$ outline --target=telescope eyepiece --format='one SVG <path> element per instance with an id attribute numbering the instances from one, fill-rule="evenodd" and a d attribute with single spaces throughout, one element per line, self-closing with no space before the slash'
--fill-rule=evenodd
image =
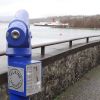
<path id="1" fill-rule="evenodd" d="M 22 45 L 24 47 L 29 47 L 30 45 L 29 41 L 30 41 L 29 26 L 29 20 L 28 13 L 25 11 L 18 11 L 15 16 L 9 24 L 8 29 L 6 33 L 6 38 L 8 43 L 8 47 L 14 48 L 17 47 L 15 48 L 19 47 L 17 48 L 21 47 L 22 49 Z"/>
<path id="2" fill-rule="evenodd" d="M 20 32 L 17 30 L 13 30 L 11 33 L 12 38 L 14 39 L 18 39 L 20 36 Z"/>

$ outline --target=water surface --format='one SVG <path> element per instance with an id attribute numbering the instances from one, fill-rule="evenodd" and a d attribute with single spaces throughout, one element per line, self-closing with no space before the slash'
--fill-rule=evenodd
<path id="1" fill-rule="evenodd" d="M 98 35 L 100 34 L 100 30 L 86 29 L 71 29 L 57 28 L 43 27 L 35 26 L 31 25 L 30 27 L 33 39 L 32 37 L 32 44 L 35 45 L 37 44 L 50 42 L 54 41 L 63 40 L 67 40 L 69 39 L 81 37 L 93 35 Z M 8 24 L 1 23 L 0 26 L 0 31 L 1 29 L 0 34 L 0 49 L 1 47 L 0 51 L 5 50 L 6 48 L 6 32 L 8 25 Z"/>
<path id="2" fill-rule="evenodd" d="M 33 37 L 31 41 L 32 43 L 32 45 L 34 45 L 42 43 L 47 43 L 60 40 L 66 40 L 76 38 L 87 36 L 98 35 L 100 34 L 100 30 L 98 29 L 99 30 L 87 29 L 70 29 L 58 28 L 42 27 L 38 27 L 31 25 L 30 27 L 32 35 L 32 37 Z M 0 51 L 6 50 L 6 33 L 8 25 L 9 24 L 0 24 L 0 31 L 1 29 L 0 34 Z M 63 48 L 67 48 L 68 46 L 68 42 L 66 45 L 66 43 L 64 44 L 56 45 L 48 47 L 46 47 L 46 54 L 52 54 L 52 52 L 56 50 L 56 51 L 60 51 L 62 47 Z M 0 64 L 1 62 L 0 70 L 0 74 L 5 73 L 3 72 L 7 72 L 8 69 L 7 68 L 8 64 L 7 66 L 7 58 L 5 57 L 0 57 Z M 40 49 L 33 49 L 32 51 L 33 56 L 38 55 L 40 55 Z M 76 44 L 83 42 L 82 43 L 86 42 L 86 40 L 85 40 L 80 40 L 82 41 L 77 41 Z M 100 37 L 99 38 L 100 40 Z M 75 45 L 75 42 L 74 43 Z"/>

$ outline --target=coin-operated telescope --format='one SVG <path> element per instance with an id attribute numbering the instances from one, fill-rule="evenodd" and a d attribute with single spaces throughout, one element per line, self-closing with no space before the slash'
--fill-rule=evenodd
<path id="1" fill-rule="evenodd" d="M 27 11 L 23 10 L 21 10 L 16 13 L 14 18 L 13 19 L 10 23 L 8 27 L 7 34 L 6 32 L 7 45 L 7 49 L 6 53 L 8 56 L 8 89 L 10 100 L 29 100 L 29 96 L 33 94 L 37 93 L 41 91 L 41 62 L 39 61 L 31 60 L 31 54 L 32 56 L 31 49 L 31 34 L 29 24 L 29 17 Z"/>

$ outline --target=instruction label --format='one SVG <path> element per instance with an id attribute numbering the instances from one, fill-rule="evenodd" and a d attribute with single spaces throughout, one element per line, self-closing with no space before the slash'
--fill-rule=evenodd
<path id="1" fill-rule="evenodd" d="M 26 82 L 26 90 L 27 96 L 33 94 L 37 93 L 41 91 L 41 63 L 35 63 L 33 64 L 27 65 L 26 70 L 27 73 L 26 78 L 27 79 Z"/>

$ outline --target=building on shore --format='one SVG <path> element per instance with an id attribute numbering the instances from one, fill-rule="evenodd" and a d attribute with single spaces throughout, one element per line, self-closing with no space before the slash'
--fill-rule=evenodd
<path id="1" fill-rule="evenodd" d="M 44 22 L 34 23 L 34 26 L 43 26 L 56 27 L 62 28 L 69 27 L 69 23 L 64 24 L 59 22 L 60 21 L 57 21 L 53 22 Z"/>

